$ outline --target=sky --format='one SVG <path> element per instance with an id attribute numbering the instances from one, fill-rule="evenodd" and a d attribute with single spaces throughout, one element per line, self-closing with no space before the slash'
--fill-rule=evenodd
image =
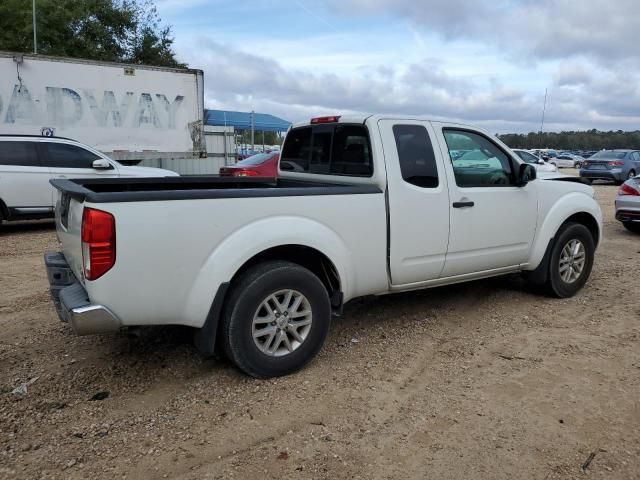
<path id="1" fill-rule="evenodd" d="M 606 130 L 640 130 L 640 0 L 200 0 L 155 0 L 162 22 L 172 25 L 177 56 L 191 67 L 205 71 L 205 107 L 269 113 L 294 122 L 325 114 L 385 113 L 448 119 L 475 124 L 498 133 L 540 131 L 546 89 L 547 93 L 544 131 L 597 129 Z"/>

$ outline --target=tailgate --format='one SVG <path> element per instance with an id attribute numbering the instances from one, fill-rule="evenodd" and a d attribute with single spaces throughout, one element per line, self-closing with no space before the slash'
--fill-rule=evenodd
<path id="1" fill-rule="evenodd" d="M 62 246 L 62 251 L 66 260 L 75 276 L 84 285 L 84 278 L 82 270 L 82 251 L 81 238 L 82 218 L 84 206 L 83 202 L 72 197 L 69 193 L 62 190 L 58 190 L 58 196 L 55 211 L 55 218 L 57 234 L 59 240 Z"/>

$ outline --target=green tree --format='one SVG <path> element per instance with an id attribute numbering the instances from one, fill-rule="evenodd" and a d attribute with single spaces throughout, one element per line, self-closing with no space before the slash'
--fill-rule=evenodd
<path id="1" fill-rule="evenodd" d="M 161 20 L 151 0 L 36 0 L 38 53 L 79 58 L 172 67 L 185 67 L 175 57 L 171 27 L 161 25 Z M 27 53 L 33 51 L 32 15 L 31 2 L 23 0 L 1 0 L 0 5 L 0 49 Z"/>
<path id="2" fill-rule="evenodd" d="M 585 131 L 542 132 L 531 132 L 527 134 L 503 134 L 497 136 L 510 147 L 531 149 L 536 148 L 551 148 L 561 150 L 587 150 L 614 149 L 640 149 L 640 131 L 633 131 L 625 132 L 620 130 L 605 132 L 593 129 Z"/>

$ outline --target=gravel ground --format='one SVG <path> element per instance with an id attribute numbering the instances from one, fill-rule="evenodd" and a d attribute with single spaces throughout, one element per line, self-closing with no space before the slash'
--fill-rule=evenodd
<path id="1" fill-rule="evenodd" d="M 594 271 L 586 287 L 573 299 L 557 300 L 530 293 L 517 276 L 353 302 L 335 322 L 324 350 L 308 368 L 290 377 L 266 381 L 250 380 L 224 361 L 204 358 L 191 347 L 189 331 L 176 328 L 147 329 L 134 339 L 126 336 L 76 337 L 57 318 L 49 300 L 42 252 L 56 249 L 55 233 L 50 222 L 3 226 L 0 243 L 0 478 L 61 478 L 68 479 L 159 478 L 196 479 L 233 478 L 443 478 L 540 479 L 571 478 L 640 478 L 640 306 L 638 302 L 638 259 L 640 236 L 626 232 L 613 216 L 614 185 L 596 186 L 605 217 L 605 239 L 597 254 Z M 30 381 L 25 396 L 10 393 L 15 387 Z M 585 471 L 580 467 L 595 454 Z"/>

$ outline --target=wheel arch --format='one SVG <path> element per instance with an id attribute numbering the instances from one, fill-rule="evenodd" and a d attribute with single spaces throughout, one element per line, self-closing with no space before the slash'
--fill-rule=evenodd
<path id="1" fill-rule="evenodd" d="M 571 222 L 582 224 L 589 230 L 593 237 L 596 248 L 602 239 L 602 213 L 596 200 L 589 196 L 579 193 L 573 193 L 560 199 L 546 215 L 534 239 L 527 270 L 535 270 L 541 263 L 550 245 L 556 237 L 558 232 L 566 223 Z"/>
<path id="2" fill-rule="evenodd" d="M 326 254 L 315 248 L 309 246 L 298 244 L 287 244 L 269 248 L 257 254 L 250 258 L 240 267 L 231 280 L 230 284 L 233 286 L 234 282 L 245 272 L 249 269 L 258 264 L 270 260 L 280 260 L 292 262 L 306 268 L 316 275 L 322 282 L 326 289 L 332 301 L 332 306 L 337 307 L 341 307 L 341 299 L 334 298 L 334 295 L 341 293 L 341 280 L 339 272 L 333 262 Z"/>
<path id="3" fill-rule="evenodd" d="M 234 285 L 238 282 L 242 275 L 253 267 L 270 260 L 282 260 L 294 263 L 306 268 L 317 276 L 326 288 L 334 313 L 341 313 L 343 301 L 343 295 L 340 275 L 336 267 L 330 258 L 318 249 L 304 245 L 296 244 L 287 244 L 269 248 L 258 253 L 246 260 L 229 281 L 220 285 L 203 326 L 195 331 L 194 342 L 200 352 L 210 355 L 217 351 L 217 341 L 222 325 L 220 321 L 220 317 Z"/>

